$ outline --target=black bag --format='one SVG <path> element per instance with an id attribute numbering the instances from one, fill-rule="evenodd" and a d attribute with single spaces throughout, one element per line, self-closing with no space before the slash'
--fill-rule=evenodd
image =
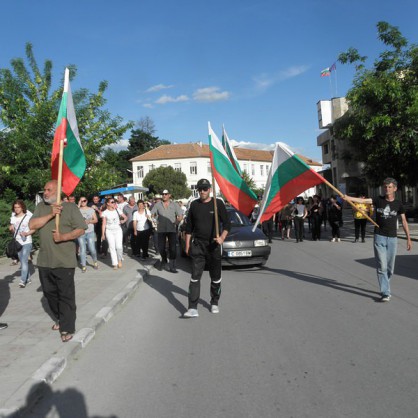
<path id="1" fill-rule="evenodd" d="M 13 238 L 7 243 L 6 250 L 6 256 L 9 258 L 16 259 L 17 261 L 18 257 L 18 252 L 22 249 L 22 245 L 15 239 L 17 235 L 21 225 L 26 216 L 26 214 L 23 218 L 14 234 Z"/>
<path id="2" fill-rule="evenodd" d="M 6 254 L 8 258 L 17 259 L 18 259 L 18 252 L 22 249 L 22 245 L 15 239 L 17 238 L 12 238 L 8 243 L 6 247 Z"/>

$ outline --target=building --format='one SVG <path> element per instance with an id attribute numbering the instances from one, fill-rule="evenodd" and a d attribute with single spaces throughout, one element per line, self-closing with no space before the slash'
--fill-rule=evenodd
<path id="1" fill-rule="evenodd" d="M 186 175 L 188 186 L 193 192 L 196 188 L 197 181 L 201 178 L 206 178 L 211 179 L 212 175 L 208 145 L 199 142 L 197 143 L 173 144 L 161 146 L 130 160 L 132 162 L 133 180 L 134 185 L 141 186 L 144 178 L 150 171 L 158 167 L 171 166 L 174 170 L 181 171 Z M 242 170 L 247 172 L 255 183 L 257 188 L 263 189 L 265 187 L 273 156 L 273 151 L 255 150 L 235 147 L 234 150 Z M 314 161 L 303 156 L 299 155 L 306 163 L 317 171 L 323 166 L 319 163 Z"/>
<path id="2" fill-rule="evenodd" d="M 336 120 L 344 115 L 348 109 L 348 105 L 344 96 L 328 100 L 322 100 L 317 103 L 318 118 L 319 128 L 324 130 L 317 138 L 317 145 L 322 148 L 322 160 L 324 165 L 329 165 L 328 169 L 321 173 L 325 178 L 343 193 L 349 195 L 355 195 L 361 191 L 367 192 L 367 187 L 366 180 L 362 175 L 363 163 L 355 161 L 353 157 L 353 153 L 348 141 L 339 140 L 333 136 L 333 126 Z M 322 184 L 321 187 L 326 187 Z"/>

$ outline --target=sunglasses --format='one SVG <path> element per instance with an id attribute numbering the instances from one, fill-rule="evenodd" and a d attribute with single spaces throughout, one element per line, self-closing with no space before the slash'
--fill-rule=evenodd
<path id="1" fill-rule="evenodd" d="M 204 191 L 205 192 L 209 190 L 209 188 L 208 187 L 204 187 L 202 188 L 198 188 L 198 192 L 200 192 Z"/>
<path id="2" fill-rule="evenodd" d="M 87 202 L 88 201 L 84 199 L 80 201 L 82 202 L 83 203 Z"/>
<path id="3" fill-rule="evenodd" d="M 116 202 L 114 201 L 109 201 L 108 204 L 114 204 Z"/>

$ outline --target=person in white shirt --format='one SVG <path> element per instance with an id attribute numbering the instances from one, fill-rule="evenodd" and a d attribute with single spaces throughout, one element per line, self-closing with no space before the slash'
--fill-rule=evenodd
<path id="1" fill-rule="evenodd" d="M 152 232 L 152 227 L 151 212 L 146 208 L 143 200 L 138 200 L 137 204 L 138 210 L 134 212 L 133 217 L 133 226 L 134 234 L 136 238 L 136 249 L 137 251 L 136 256 L 140 258 L 142 250 L 142 259 L 146 259 L 150 255 L 148 254 L 149 242 L 150 236 Z"/>
<path id="2" fill-rule="evenodd" d="M 106 198 L 106 210 L 102 211 L 102 240 L 106 239 L 107 240 L 111 257 L 113 269 L 117 270 L 118 268 L 122 268 L 123 250 L 123 234 L 121 224 L 127 221 L 126 215 L 122 213 L 118 213 L 116 209 L 116 204 L 114 198 Z"/>
<path id="3" fill-rule="evenodd" d="M 16 200 L 13 204 L 12 210 L 13 214 L 10 220 L 10 225 L 9 229 L 14 235 L 16 239 L 22 246 L 22 248 L 18 254 L 21 265 L 21 276 L 19 284 L 19 288 L 25 288 L 27 284 L 31 283 L 29 265 L 29 258 L 32 248 L 32 234 L 36 231 L 29 228 L 29 222 L 32 216 L 31 212 L 26 210 L 26 206 L 23 200 Z"/>

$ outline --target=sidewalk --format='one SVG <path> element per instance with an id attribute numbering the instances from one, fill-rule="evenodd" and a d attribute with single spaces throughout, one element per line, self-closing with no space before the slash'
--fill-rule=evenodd
<path id="1" fill-rule="evenodd" d="M 0 257 L 0 322 L 8 324 L 8 328 L 0 331 L 0 417 L 9 417 L 20 408 L 36 402 L 42 394 L 39 388 L 47 386 L 38 383 L 52 383 L 64 370 L 68 361 L 76 352 L 85 347 L 94 336 L 97 329 L 106 323 L 118 309 L 138 287 L 155 262 L 152 258 L 142 263 L 136 258 L 125 256 L 122 269 L 114 271 L 110 265 L 110 257 L 104 260 L 99 260 L 99 270 L 94 270 L 90 264 L 84 274 L 78 268 L 75 275 L 77 312 L 76 333 L 71 341 L 65 344 L 60 341 L 59 332 L 50 330 L 53 322 L 48 313 L 48 307 L 41 290 L 37 270 L 31 275 L 32 283 L 22 290 L 18 285 L 20 274 L 19 266 L 10 266 L 10 259 Z"/>

